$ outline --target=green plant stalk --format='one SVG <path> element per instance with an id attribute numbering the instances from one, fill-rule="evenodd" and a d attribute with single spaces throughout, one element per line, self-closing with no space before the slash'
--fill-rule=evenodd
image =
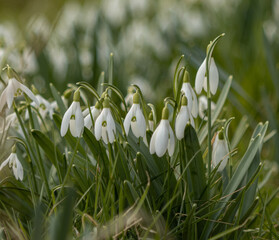
<path id="1" fill-rule="evenodd" d="M 76 143 L 76 144 L 73 155 L 70 161 L 70 163 L 67 169 L 67 171 L 62 184 L 61 187 L 61 189 L 58 195 L 57 200 L 58 201 L 62 193 L 68 178 L 72 167 L 73 162 L 75 158 L 76 152 L 77 154 L 77 149 L 80 141 L 80 137 L 79 137 Z"/>
<path id="2" fill-rule="evenodd" d="M 210 176 L 211 170 L 211 161 L 212 155 L 211 136 L 211 96 L 210 92 L 209 75 L 209 56 L 210 58 L 209 52 L 206 57 L 206 67 L 207 85 L 207 95 L 208 119 L 208 176 Z"/>
<path id="3" fill-rule="evenodd" d="M 44 181 L 46 185 L 47 193 L 49 198 L 51 197 L 50 190 L 50 189 L 46 175 L 46 174 L 43 163 L 42 158 L 41 156 L 39 147 L 37 142 L 35 140 L 35 145 L 38 156 L 40 168 L 41 170 L 41 172 L 43 176 Z M 29 115 L 30 123 L 33 130 L 34 128 L 34 121 L 33 119 L 31 109 L 29 104 L 27 107 Z"/>

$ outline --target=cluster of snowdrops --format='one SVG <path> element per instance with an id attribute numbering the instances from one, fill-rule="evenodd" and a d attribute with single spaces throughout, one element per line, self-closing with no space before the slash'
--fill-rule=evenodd
<path id="1" fill-rule="evenodd" d="M 174 154 L 176 139 L 181 140 L 184 136 L 184 131 L 187 124 L 191 124 L 195 129 L 195 123 L 194 118 L 200 117 L 206 121 L 207 117 L 206 115 L 208 104 L 207 98 L 203 95 L 198 98 L 196 94 L 200 94 L 203 88 L 207 93 L 206 58 L 199 68 L 196 75 L 195 82 L 195 90 L 191 87 L 189 73 L 185 70 L 183 74 L 183 82 L 181 86 L 180 103 L 179 111 L 175 115 L 175 129 L 173 130 L 169 121 L 169 101 L 165 101 L 165 105 L 162 111 L 161 121 L 155 127 L 154 115 L 154 111 L 150 111 L 148 118 L 144 113 L 141 89 L 135 88 L 134 93 L 129 93 L 125 99 L 131 106 L 123 122 L 119 122 L 123 130 L 123 135 L 129 135 L 130 128 L 135 138 L 142 139 L 146 146 L 149 146 L 150 153 L 161 157 L 168 151 L 169 157 Z M 80 88 L 77 88 L 74 93 L 73 100 L 63 117 L 61 125 L 60 133 L 63 138 L 69 130 L 71 135 L 78 138 L 82 137 L 83 132 L 85 127 L 92 130 L 97 140 L 102 141 L 106 144 L 114 143 L 116 136 L 116 119 L 112 109 L 113 104 L 107 89 L 96 102 L 95 106 L 87 107 L 82 111 L 80 101 Z M 57 108 L 57 102 L 50 102 L 41 96 L 33 86 L 31 90 L 23 84 L 17 74 L 11 67 L 7 66 L 6 69 L 8 78 L 8 82 L 1 94 L 0 101 L 0 112 L 5 112 L 5 117 L 1 127 L 1 132 L 7 131 L 9 127 L 16 125 L 17 115 L 12 110 L 12 106 L 17 107 L 14 99 L 23 93 L 32 100 L 31 107 L 36 108 L 42 119 L 48 115 L 52 120 L 52 115 Z M 218 167 L 217 171 L 222 171 L 226 166 L 229 156 L 228 144 L 221 129 L 217 133 L 214 140 L 212 151 L 212 167 Z M 13 145 L 11 155 L 1 164 L 0 170 L 7 165 L 12 168 L 16 179 L 23 180 L 24 170 L 16 154 L 16 145 Z M 219 76 L 217 68 L 213 58 L 211 57 L 209 63 L 209 76 L 210 92 L 213 96 L 218 89 Z M 147 129 L 153 133 L 149 143 L 146 136 Z M 215 104 L 211 101 L 211 109 L 214 110 Z M 30 116 L 26 109 L 25 117 L 26 119 Z M 18 131 L 22 131 L 21 127 L 17 127 Z"/>

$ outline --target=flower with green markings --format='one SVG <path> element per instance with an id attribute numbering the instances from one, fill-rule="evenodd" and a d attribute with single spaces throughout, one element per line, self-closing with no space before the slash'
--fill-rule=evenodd
<path id="1" fill-rule="evenodd" d="M 24 173 L 22 165 L 19 160 L 16 154 L 16 149 L 15 144 L 12 149 L 12 153 L 9 156 L 0 166 L 0 172 L 8 163 L 9 168 L 12 168 L 13 170 L 14 175 L 17 180 L 23 180 L 23 177 Z"/>
<path id="2" fill-rule="evenodd" d="M 194 120 L 190 111 L 187 104 L 188 102 L 186 96 L 183 95 L 181 103 L 181 107 L 176 119 L 175 126 L 175 130 L 176 136 L 180 141 L 184 136 L 185 127 L 190 120 L 192 126 L 195 128 L 195 125 Z"/>
<path id="3" fill-rule="evenodd" d="M 127 114 L 124 121 L 124 128 L 127 135 L 128 135 L 131 126 L 131 129 L 133 133 L 136 137 L 137 138 L 141 137 L 144 138 L 146 137 L 146 122 L 142 111 L 140 105 L 140 94 L 137 92 L 136 92 L 133 97 L 133 104 L 131 108 Z"/>
<path id="4" fill-rule="evenodd" d="M 30 89 L 18 81 L 14 78 L 9 78 L 8 84 L 7 86 L 2 93 L 0 97 L 0 113 L 2 110 L 6 103 L 9 109 L 10 108 L 11 108 L 14 98 L 20 96 L 23 92 L 39 106 L 40 105 L 37 99 Z"/>
<path id="5" fill-rule="evenodd" d="M 190 77 L 188 71 L 185 71 L 183 78 L 183 82 L 181 90 L 184 94 L 188 101 L 188 108 L 190 111 L 193 117 L 196 118 L 198 114 L 198 103 L 196 94 L 193 89 L 190 83 Z"/>
<path id="6" fill-rule="evenodd" d="M 60 133 L 63 138 L 66 134 L 69 128 L 72 135 L 72 136 L 77 137 L 81 137 L 84 127 L 84 119 L 82 113 L 82 111 L 80 105 L 80 94 L 79 89 L 75 91 L 74 95 L 73 102 L 65 113 L 62 120 L 61 126 L 61 130 Z"/>
<path id="7" fill-rule="evenodd" d="M 218 132 L 216 136 L 213 144 L 212 157 L 212 164 L 214 168 L 221 162 L 221 163 L 218 168 L 217 172 L 222 172 L 226 166 L 229 158 L 229 152 L 228 145 L 224 137 L 223 131 L 222 130 Z"/>
<path id="8" fill-rule="evenodd" d="M 195 84 L 195 89 L 198 95 L 199 94 L 200 94 L 202 90 L 203 87 L 206 92 L 207 92 L 207 85 L 206 66 L 206 59 L 205 59 L 199 68 L 196 75 Z M 210 91 L 213 95 L 216 93 L 219 81 L 219 77 L 218 70 L 213 57 L 211 57 L 209 61 L 209 81 Z"/>
<path id="9" fill-rule="evenodd" d="M 113 143 L 114 139 L 115 139 L 116 129 L 115 123 L 111 113 L 109 100 L 106 96 L 103 103 L 103 109 L 101 113 L 96 120 L 95 125 L 94 132 L 95 130 L 95 136 L 98 141 L 102 138 L 105 143 L 108 144 L 108 142 Z"/>
<path id="10" fill-rule="evenodd" d="M 172 156 L 174 152 L 175 146 L 175 140 L 173 131 L 171 127 L 168 119 L 169 115 L 169 111 L 166 105 L 163 109 L 162 114 L 162 118 L 158 126 L 154 132 L 151 138 L 150 145 L 150 153 L 152 154 L 156 153 L 158 157 L 162 157 L 166 152 L 168 150 L 169 155 Z"/>
<path id="11" fill-rule="evenodd" d="M 90 107 L 90 110 L 89 109 L 88 107 L 87 109 L 83 111 L 83 116 L 85 116 L 84 121 L 84 126 L 88 128 L 89 129 L 91 129 L 93 125 L 93 123 L 94 121 L 95 123 L 96 121 L 96 120 L 100 114 L 101 112 L 101 104 L 97 101 L 95 105 L 96 106 Z M 91 121 L 93 117 L 93 122 Z M 91 114 L 90 113 L 89 110 L 90 112 L 91 110 Z M 92 117 L 91 119 L 91 115 L 92 115 Z"/>

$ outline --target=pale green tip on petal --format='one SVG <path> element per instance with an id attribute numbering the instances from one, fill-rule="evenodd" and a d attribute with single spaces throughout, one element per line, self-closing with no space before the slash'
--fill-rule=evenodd
<path id="1" fill-rule="evenodd" d="M 80 93 L 79 89 L 77 89 L 74 94 L 73 101 L 78 102 L 80 101 Z"/>
<path id="2" fill-rule="evenodd" d="M 13 145 L 12 149 L 12 153 L 16 153 L 16 145 Z"/>
<path id="3" fill-rule="evenodd" d="M 187 106 L 188 105 L 188 101 L 185 95 L 183 95 L 181 103 L 182 106 Z"/>
<path id="4" fill-rule="evenodd" d="M 190 76 L 188 71 L 185 71 L 184 74 L 183 79 L 183 83 L 191 82 L 190 81 Z"/>
<path id="5" fill-rule="evenodd" d="M 162 119 L 168 119 L 169 117 L 169 111 L 167 107 L 164 107 L 162 111 Z"/>
<path id="6" fill-rule="evenodd" d="M 133 96 L 133 103 L 135 104 L 139 104 L 140 102 L 140 93 L 139 95 L 138 90 Z"/>
<path id="7" fill-rule="evenodd" d="M 110 107 L 109 100 L 106 96 L 103 103 L 103 108 L 109 108 Z"/>

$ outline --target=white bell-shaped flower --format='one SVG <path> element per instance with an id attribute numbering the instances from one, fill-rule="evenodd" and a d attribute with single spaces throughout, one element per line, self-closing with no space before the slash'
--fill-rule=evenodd
<path id="1" fill-rule="evenodd" d="M 23 175 L 24 173 L 22 165 L 18 159 L 17 155 L 16 154 L 16 149 L 13 145 L 12 152 L 9 156 L 0 166 L 0 172 L 8 163 L 9 168 L 12 168 L 13 170 L 14 175 L 17 180 L 23 180 Z"/>
<path id="2" fill-rule="evenodd" d="M 199 94 L 200 94 L 202 90 L 203 87 L 206 92 L 207 90 L 207 86 L 206 67 L 206 59 L 205 59 L 199 68 L 196 75 L 195 84 L 195 89 L 198 95 Z M 213 95 L 216 93 L 219 81 L 219 77 L 218 70 L 213 57 L 211 57 L 209 61 L 209 81 L 210 91 Z"/>
<path id="3" fill-rule="evenodd" d="M 3 91 L 0 97 L 0 113 L 7 102 L 8 109 L 9 108 L 11 108 L 14 98 L 15 97 L 20 96 L 22 93 L 23 92 L 39 106 L 39 103 L 37 99 L 30 89 L 18 81 L 14 78 L 10 78 L 8 81 L 8 85 L 7 86 Z"/>
<path id="4" fill-rule="evenodd" d="M 79 90 L 76 90 L 75 94 L 74 92 L 74 97 L 73 102 L 65 113 L 62 120 L 61 126 L 61 130 L 60 132 L 62 137 L 65 136 L 69 128 L 72 135 L 72 136 L 77 137 L 81 137 L 84 127 L 84 119 L 82 113 L 82 111 L 80 105 L 80 94 Z"/>
<path id="5" fill-rule="evenodd" d="M 190 81 L 190 79 L 188 71 L 185 71 L 184 74 L 183 78 L 183 82 L 181 90 L 184 94 L 186 97 L 188 101 L 188 107 L 193 117 L 196 118 L 198 114 L 198 103 L 196 94 L 193 89 L 189 81 Z"/>
<path id="6" fill-rule="evenodd" d="M 87 109 L 83 111 L 83 116 L 85 117 L 84 120 L 84 126 L 88 128 L 89 129 L 91 129 L 93 125 L 93 123 L 94 121 L 95 124 L 96 120 L 97 119 L 101 112 L 101 106 L 99 102 L 97 101 L 95 105 L 96 106 L 90 107 L 91 114 L 90 115 L 89 111 L 89 108 L 87 108 Z M 93 117 L 91 119 L 91 117 L 92 114 L 92 116 Z M 92 121 L 92 119 L 93 118 L 93 122 Z"/>
<path id="7" fill-rule="evenodd" d="M 169 123 L 168 116 L 169 116 L 169 112 L 167 107 L 164 107 L 162 114 L 162 119 L 153 134 L 151 138 L 150 145 L 150 153 L 152 154 L 156 153 L 158 157 L 162 157 L 166 152 L 167 149 L 169 154 L 171 156 L 172 156 L 174 152 L 175 146 L 175 140 L 173 131 Z"/>
<path id="8" fill-rule="evenodd" d="M 198 100 L 199 104 L 199 114 L 200 118 L 206 121 L 207 121 L 208 117 L 207 119 L 206 113 L 208 105 L 206 96 L 202 95 L 203 96 L 200 96 Z M 216 107 L 215 103 L 212 100 L 211 102 L 211 111 L 214 111 Z"/>
<path id="9" fill-rule="evenodd" d="M 189 120 L 194 129 L 195 127 L 195 125 L 194 120 L 190 111 L 187 104 L 187 100 L 186 96 L 183 96 L 181 102 L 181 107 L 176 119 L 175 126 L 175 130 L 176 136 L 180 141 L 184 136 L 184 134 L 185 128 Z"/>
<path id="10" fill-rule="evenodd" d="M 94 132 L 95 130 L 95 136 L 97 140 L 100 140 L 102 138 L 105 143 L 108 144 L 108 142 L 113 143 L 114 139 L 115 139 L 116 129 L 115 123 L 111 113 L 109 101 L 106 97 L 104 100 L 103 107 L 103 109 L 101 113 L 96 120 L 95 125 Z"/>
<path id="11" fill-rule="evenodd" d="M 218 168 L 217 172 L 222 172 L 226 166 L 229 158 L 229 152 L 228 145 L 225 139 L 224 140 L 224 135 L 222 131 L 219 131 L 214 141 L 212 151 L 212 164 L 214 168 L 221 162 L 221 163 Z"/>
<path id="12" fill-rule="evenodd" d="M 131 108 L 127 114 L 124 121 L 124 128 L 127 135 L 128 135 L 131 126 L 132 131 L 136 138 L 143 137 L 141 138 L 145 138 L 146 134 L 146 122 L 140 106 L 140 94 L 137 92 L 136 92 L 133 97 L 133 104 Z"/>

